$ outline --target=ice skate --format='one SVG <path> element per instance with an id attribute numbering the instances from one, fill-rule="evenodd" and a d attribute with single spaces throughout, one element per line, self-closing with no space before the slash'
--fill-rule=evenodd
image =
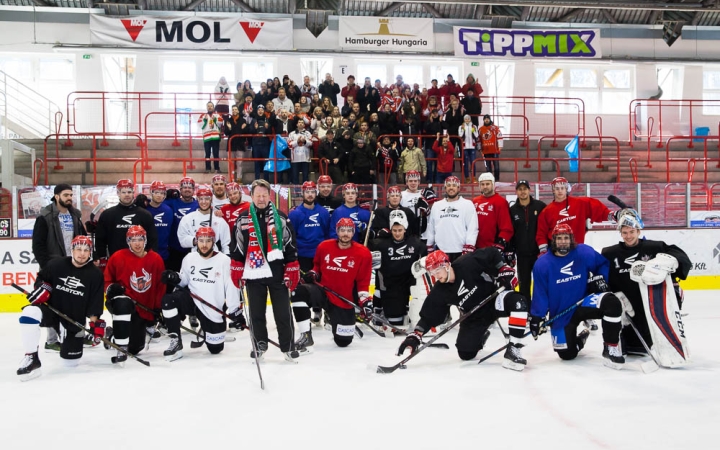
<path id="1" fill-rule="evenodd" d="M 523 344 L 519 344 L 509 343 L 504 355 L 504 359 L 502 365 L 504 368 L 517 371 L 522 371 L 525 367 L 527 363 L 525 359 L 521 357 L 521 349 L 523 346 Z"/>
<path id="2" fill-rule="evenodd" d="M 295 343 L 295 349 L 299 354 L 301 356 L 309 354 L 313 352 L 313 347 L 314 343 L 311 330 L 301 333 L 299 338 Z"/>
<path id="3" fill-rule="evenodd" d="M 116 356 L 111 357 L 111 362 L 120 366 L 120 367 L 124 367 L 124 364 L 128 357 L 127 354 L 119 350 L 117 350 L 117 352 Z M 126 352 L 127 352 L 128 346 L 126 345 L 121 345 L 123 346 L 118 346 Z"/>
<path id="4" fill-rule="evenodd" d="M 181 340 L 177 333 L 171 333 L 168 335 L 170 338 L 170 344 L 167 350 L 165 350 L 163 354 L 166 360 L 170 362 L 174 361 L 183 357 L 183 345 Z"/>
<path id="5" fill-rule="evenodd" d="M 151 344 L 152 343 L 158 343 L 162 335 L 161 334 L 155 327 L 146 327 L 146 331 L 147 335 L 150 339 Z"/>
<path id="6" fill-rule="evenodd" d="M 322 326 L 321 317 L 321 309 L 317 309 L 317 310 L 313 309 L 312 311 L 311 324 L 316 327 L 320 327 Z"/>
<path id="7" fill-rule="evenodd" d="M 45 354 L 46 353 L 53 353 L 60 352 L 61 348 L 61 344 L 57 341 L 53 343 L 48 343 L 47 341 L 44 345 Z"/>
<path id="8" fill-rule="evenodd" d="M 257 356 L 255 350 L 250 351 L 250 357 L 252 358 L 256 358 L 256 356 L 258 360 L 262 360 L 263 358 L 264 353 L 266 352 L 268 348 L 268 344 L 265 342 L 257 342 L 256 346 L 257 348 Z"/>
<path id="9" fill-rule="evenodd" d="M 25 354 L 23 360 L 21 361 L 19 369 L 17 370 L 17 374 L 20 378 L 21 381 L 28 381 L 38 377 L 42 374 L 41 369 L 41 363 L 38 356 L 38 352 L 32 352 L 34 353 Z"/>
<path id="10" fill-rule="evenodd" d="M 584 321 L 584 326 L 591 331 L 598 331 L 598 329 L 599 329 L 596 321 L 591 319 L 592 320 L 588 320 Z"/>
<path id="11" fill-rule="evenodd" d="M 298 364 L 298 359 L 300 355 L 298 351 L 294 350 L 291 351 L 283 353 L 285 360 L 294 364 Z"/>
<path id="12" fill-rule="evenodd" d="M 614 344 L 604 343 L 604 346 L 602 355 L 604 359 L 603 364 L 607 367 L 619 370 L 623 368 L 626 359 L 622 356 L 622 352 L 618 344 Z"/>

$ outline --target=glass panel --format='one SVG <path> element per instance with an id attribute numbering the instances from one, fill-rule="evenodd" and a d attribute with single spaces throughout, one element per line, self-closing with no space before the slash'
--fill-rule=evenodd
<path id="1" fill-rule="evenodd" d="M 595 70 L 583 69 L 570 69 L 570 87 L 597 88 L 597 74 Z"/>
<path id="2" fill-rule="evenodd" d="M 371 81 L 373 85 L 377 79 L 381 80 L 381 81 L 384 86 L 387 82 L 387 66 L 383 64 L 357 64 L 357 83 L 361 85 L 364 84 L 364 77 L 370 77 Z"/>
<path id="3" fill-rule="evenodd" d="M 612 114 L 627 115 L 628 106 L 633 97 L 629 91 L 611 91 L 605 90 L 602 94 L 602 113 L 607 114 Z"/>
<path id="4" fill-rule="evenodd" d="M 564 85 L 563 74 L 563 69 L 551 68 L 536 68 L 536 87 L 561 87 Z"/>
<path id="5" fill-rule="evenodd" d="M 259 90 L 260 83 L 265 81 L 269 78 L 273 78 L 273 62 L 244 62 L 242 66 L 243 68 L 243 80 L 248 79 L 251 81 L 256 90 Z"/>
<path id="6" fill-rule="evenodd" d="M 34 80 L 32 68 L 32 62 L 28 60 L 16 58 L 0 58 L 0 70 L 26 84 Z"/>
<path id="7" fill-rule="evenodd" d="M 720 89 L 720 70 L 705 70 L 703 73 L 703 89 Z"/>
<path id="8" fill-rule="evenodd" d="M 604 88 L 627 89 L 631 88 L 631 78 L 630 80 L 631 71 L 626 69 L 621 70 L 607 70 L 604 72 L 603 85 Z"/>
<path id="9" fill-rule="evenodd" d="M 434 65 L 430 67 L 430 79 L 437 79 L 438 81 L 438 85 L 442 86 L 446 79 L 448 74 L 452 74 L 453 78 L 457 83 L 464 84 L 464 79 L 461 79 L 461 73 L 459 65 L 448 65 L 434 66 Z M 430 80 L 424 84 L 420 83 L 421 87 L 430 86 Z"/>
<path id="10" fill-rule="evenodd" d="M 585 110 L 587 114 L 595 114 L 599 112 L 599 91 L 577 90 L 572 90 L 568 92 L 569 98 L 579 98 L 583 100 L 585 105 Z M 564 112 L 572 113 L 576 113 L 578 109 L 577 106 L 568 104 L 569 105 L 564 106 Z M 572 102 L 562 101 L 565 103 L 570 103 Z M 624 106 L 627 107 L 627 101 Z"/>
<path id="11" fill-rule="evenodd" d="M 185 93 L 194 95 L 176 95 L 177 101 L 175 104 L 173 95 L 169 95 L 165 96 L 160 106 L 165 109 L 180 108 L 189 108 L 200 111 L 205 109 L 203 101 L 197 98 L 197 87 L 193 84 L 164 84 L 162 87 L 162 92 L 166 94 L 181 94 Z"/>
<path id="12" fill-rule="evenodd" d="M 74 76 L 74 65 L 72 60 L 63 58 L 64 59 L 40 59 L 39 64 L 39 71 L 40 79 L 47 80 L 73 80 Z"/>
<path id="13" fill-rule="evenodd" d="M 220 78 L 224 76 L 230 85 L 234 85 L 235 77 L 235 64 L 231 62 L 212 61 L 212 62 L 203 62 L 203 81 L 208 82 L 213 82 L 213 88 Z"/>
<path id="14" fill-rule="evenodd" d="M 163 64 L 163 81 L 181 81 L 192 82 L 196 80 L 196 63 L 191 61 L 165 61 Z"/>
<path id="15" fill-rule="evenodd" d="M 703 105 L 703 114 L 708 115 L 720 115 L 720 92 L 705 92 L 703 95 L 703 100 L 713 100 L 713 102 L 709 103 Z"/>
<path id="16" fill-rule="evenodd" d="M 423 80 L 423 65 L 395 65 L 394 68 L 393 79 L 388 81 L 388 83 L 393 83 L 398 75 L 402 75 L 404 83 L 412 86 L 415 82 L 422 86 L 424 85 Z"/>

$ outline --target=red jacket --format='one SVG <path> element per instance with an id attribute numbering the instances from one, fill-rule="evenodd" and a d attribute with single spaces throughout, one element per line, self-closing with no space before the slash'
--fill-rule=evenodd
<path id="1" fill-rule="evenodd" d="M 479 97 L 484 91 L 482 87 L 479 83 L 476 82 L 472 84 L 468 83 L 465 83 L 462 87 L 461 92 L 462 90 L 463 95 L 467 96 L 468 94 L 468 90 L 472 88 L 473 92 L 476 97 Z"/>
<path id="2" fill-rule="evenodd" d="M 476 248 L 482 248 L 492 246 L 500 237 L 509 243 L 512 238 L 514 231 L 507 201 L 500 195 L 496 193 L 489 197 L 482 195 L 475 197 L 473 201 L 478 219 L 478 228 L 479 230 L 476 242 Z"/>
<path id="3" fill-rule="evenodd" d="M 353 102 L 357 102 L 357 96 L 359 89 L 358 85 L 354 84 L 352 87 L 346 86 L 342 88 L 341 92 L 341 96 L 347 101 L 347 96 L 352 96 L 353 98 Z"/>
<path id="4" fill-rule="evenodd" d="M 449 173 L 453 172 L 454 166 L 454 152 L 455 152 L 453 144 L 449 140 L 447 149 L 443 149 L 441 142 L 436 139 L 432 147 L 433 152 L 437 155 L 437 171 L 443 173 Z"/>
<path id="5" fill-rule="evenodd" d="M 458 98 L 462 91 L 460 85 L 454 82 L 451 84 L 445 84 L 440 88 L 440 92 L 443 98 L 444 103 L 447 105 L 450 100 L 450 95 L 454 94 Z"/>
<path id="6" fill-rule="evenodd" d="M 552 237 L 552 231 L 556 224 L 563 223 L 567 224 L 573 229 L 575 243 L 584 243 L 584 238 L 586 231 L 586 222 L 588 218 L 593 222 L 600 222 L 609 220 L 610 210 L 597 199 L 586 197 L 569 197 L 561 202 L 554 201 L 548 205 L 539 215 L 537 228 L 536 239 L 538 246 L 551 243 Z"/>

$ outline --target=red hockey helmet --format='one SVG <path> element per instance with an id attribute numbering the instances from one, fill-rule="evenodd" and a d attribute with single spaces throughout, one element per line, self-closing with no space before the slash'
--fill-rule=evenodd
<path id="1" fill-rule="evenodd" d="M 195 182 L 193 178 L 189 177 L 183 177 L 180 181 L 179 185 L 181 189 L 182 188 L 185 187 L 189 187 L 193 189 L 195 188 Z"/>
<path id="2" fill-rule="evenodd" d="M 341 228 L 351 228 L 354 234 L 355 228 L 355 224 L 353 220 L 349 218 L 346 217 L 344 218 L 339 219 L 336 225 L 336 233 L 340 231 Z"/>
<path id="3" fill-rule="evenodd" d="M 561 223 L 554 226 L 552 233 L 552 237 L 554 238 L 558 235 L 565 234 L 570 235 L 572 238 L 574 234 L 572 229 L 569 225 L 564 223 Z"/>
<path id="4" fill-rule="evenodd" d="M 151 184 L 150 188 L 150 192 L 152 193 L 156 191 L 160 191 L 164 193 L 167 191 L 166 187 L 163 181 L 153 181 Z"/>
<path id="5" fill-rule="evenodd" d="M 235 192 L 240 192 L 241 190 L 241 188 L 239 184 L 235 182 L 231 182 L 226 185 L 226 190 L 228 193 Z"/>
<path id="6" fill-rule="evenodd" d="M 342 194 L 349 192 L 357 194 L 358 192 L 358 190 L 357 186 L 353 183 L 346 183 L 343 187 L 342 192 L 344 193 Z"/>
<path id="7" fill-rule="evenodd" d="M 552 232 L 552 237 L 551 248 L 553 252 L 556 252 L 562 255 L 566 254 L 575 247 L 574 234 L 572 228 L 568 224 L 562 223 L 555 226 Z M 566 247 L 557 247 L 557 236 L 561 235 L 568 235 L 570 239 L 570 244 Z"/>
<path id="8" fill-rule="evenodd" d="M 198 229 L 195 236 L 197 240 L 204 237 L 208 237 L 215 241 L 216 237 L 215 231 L 211 227 L 203 226 Z"/>
<path id="9" fill-rule="evenodd" d="M 227 183 L 226 179 L 225 175 L 219 174 L 217 174 L 212 177 L 212 184 L 214 184 L 217 182 Z"/>
<path id="10" fill-rule="evenodd" d="M 392 186 L 387 189 L 387 195 L 388 199 L 391 195 L 402 195 L 402 192 L 400 187 L 398 186 Z"/>
<path id="11" fill-rule="evenodd" d="M 301 187 L 302 192 L 311 191 L 317 193 L 317 188 L 316 184 L 312 181 L 307 181 L 302 184 L 302 189 Z"/>
<path id="12" fill-rule="evenodd" d="M 128 179 L 122 179 L 117 182 L 116 187 L 117 191 L 119 191 L 123 189 L 129 189 L 134 190 L 134 184 L 132 180 Z"/>
<path id="13" fill-rule="evenodd" d="M 204 185 L 201 186 L 197 188 L 196 196 L 198 199 L 202 197 L 212 197 L 212 191 L 208 186 Z"/>
<path id="14" fill-rule="evenodd" d="M 431 273 L 442 267 L 445 267 L 450 264 L 450 260 L 446 253 L 441 250 L 436 250 L 429 254 L 426 258 L 425 263 L 425 267 L 427 271 Z"/>
<path id="15" fill-rule="evenodd" d="M 76 247 L 81 246 L 85 246 L 90 250 L 92 251 L 93 245 L 91 238 L 87 236 L 81 235 L 79 235 L 72 239 L 71 244 L 71 250 L 74 250 Z"/>
<path id="16" fill-rule="evenodd" d="M 566 189 L 568 193 L 572 190 L 568 181 L 565 177 L 555 177 L 551 182 L 551 186 L 554 191 L 556 186 L 564 186 Z"/>
<path id="17" fill-rule="evenodd" d="M 328 175 L 322 175 L 318 178 L 317 183 L 319 185 L 332 185 L 333 183 L 331 177 Z"/>
<path id="18" fill-rule="evenodd" d="M 129 227 L 126 233 L 126 241 L 129 246 L 132 239 L 136 238 L 141 237 L 146 244 L 147 240 L 147 235 L 146 231 L 142 226 L 138 225 L 134 225 Z"/>
<path id="19" fill-rule="evenodd" d="M 444 185 L 447 186 L 456 186 L 460 187 L 461 183 L 459 178 L 455 176 L 450 176 L 445 179 Z"/>
<path id="20" fill-rule="evenodd" d="M 406 172 L 405 177 L 406 181 L 414 180 L 418 180 L 418 182 L 421 178 L 421 175 L 419 171 L 413 170 L 409 170 L 411 171 Z"/>

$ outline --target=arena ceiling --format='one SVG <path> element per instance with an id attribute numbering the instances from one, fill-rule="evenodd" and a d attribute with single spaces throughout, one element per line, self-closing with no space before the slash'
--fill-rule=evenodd
<path id="1" fill-rule="evenodd" d="M 606 0 L 584 1 L 562 0 L 558 1 L 542 0 L 481 1 L 463 0 L 436 0 L 432 2 L 423 2 L 415 0 L 403 0 L 391 2 L 356 0 L 110 0 L 0 0 L 0 6 L 22 6 L 80 8 L 101 8 L 111 15 L 126 15 L 133 11 L 183 11 L 239 13 L 290 14 L 304 14 L 315 16 L 381 16 L 489 20 L 494 27 L 511 27 L 512 22 L 557 22 L 562 23 L 652 25 L 676 22 L 692 26 L 720 26 L 720 0 Z"/>

